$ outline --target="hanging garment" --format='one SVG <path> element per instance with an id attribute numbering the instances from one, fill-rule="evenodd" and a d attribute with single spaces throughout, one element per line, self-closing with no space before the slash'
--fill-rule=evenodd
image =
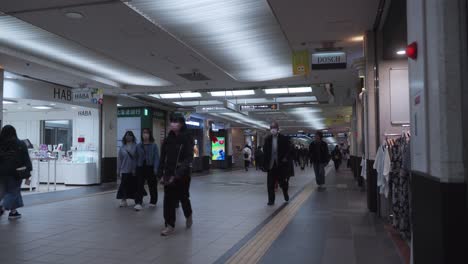
<path id="1" fill-rule="evenodd" d="M 384 194 L 387 199 L 388 197 L 390 187 L 389 182 L 389 175 L 391 166 L 390 157 L 388 152 L 388 148 L 383 145 L 379 147 L 379 148 L 376 155 L 375 162 L 373 167 L 377 172 L 377 185 L 379 189 L 380 194 Z"/>
<path id="2" fill-rule="evenodd" d="M 364 178 L 365 179 L 367 179 L 367 162 L 365 156 L 363 156 L 361 162 L 360 166 L 362 167 L 361 174 L 360 176 Z"/>

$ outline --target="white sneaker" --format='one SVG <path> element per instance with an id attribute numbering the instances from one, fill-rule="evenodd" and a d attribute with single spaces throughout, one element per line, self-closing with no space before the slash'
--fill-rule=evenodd
<path id="1" fill-rule="evenodd" d="M 188 228 L 188 229 L 192 227 L 193 223 L 193 219 L 191 215 L 190 218 L 189 216 L 186 220 L 186 228 Z"/>
<path id="2" fill-rule="evenodd" d="M 134 208 L 135 210 L 136 211 L 141 211 L 143 209 L 142 205 L 138 204 L 137 205 L 136 204 Z"/>
<path id="3" fill-rule="evenodd" d="M 128 205 L 127 201 L 124 199 L 122 200 L 121 201 L 119 207 L 123 208 L 121 207 L 127 207 Z"/>
<path id="4" fill-rule="evenodd" d="M 170 226 L 168 226 L 161 231 L 161 236 L 168 236 L 174 233 L 174 228 Z"/>
<path id="5" fill-rule="evenodd" d="M 149 206 L 151 208 L 155 208 L 156 206 L 156 204 L 154 204 L 150 203 Z"/>

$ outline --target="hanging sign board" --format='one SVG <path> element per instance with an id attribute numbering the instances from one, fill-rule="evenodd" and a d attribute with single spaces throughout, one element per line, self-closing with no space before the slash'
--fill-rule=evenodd
<path id="1" fill-rule="evenodd" d="M 83 89 L 73 89 L 73 97 L 72 95 L 73 102 L 80 103 L 103 104 L 103 91 L 102 89 L 90 88 L 85 88 Z"/>
<path id="2" fill-rule="evenodd" d="M 315 70 L 338 69 L 346 69 L 347 65 L 347 57 L 345 52 L 325 52 L 321 53 L 316 53 L 312 54 L 312 69 Z"/>
<path id="3" fill-rule="evenodd" d="M 230 112 L 225 107 L 221 106 L 197 106 L 196 108 L 195 106 L 196 113 L 221 113 Z"/>
<path id="4" fill-rule="evenodd" d="M 275 103 L 271 104 L 264 104 L 246 105 L 240 105 L 240 111 L 250 112 L 261 111 L 278 111 L 279 109 L 279 104 Z"/>
<path id="5" fill-rule="evenodd" d="M 296 75 L 303 75 L 308 76 L 310 73 L 310 68 L 309 51 L 305 50 L 301 51 L 294 51 L 293 54 L 293 74 Z"/>

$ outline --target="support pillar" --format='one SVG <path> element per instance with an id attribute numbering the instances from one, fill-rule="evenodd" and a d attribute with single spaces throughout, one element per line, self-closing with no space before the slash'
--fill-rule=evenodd
<path id="1" fill-rule="evenodd" d="M 102 108 L 101 129 L 101 147 L 102 151 L 101 174 L 101 182 L 105 183 L 108 182 L 117 182 L 117 98 L 112 96 L 104 96 Z"/>

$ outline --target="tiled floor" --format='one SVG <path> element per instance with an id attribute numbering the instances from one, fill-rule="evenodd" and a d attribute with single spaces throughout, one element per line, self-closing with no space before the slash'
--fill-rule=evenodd
<path id="1" fill-rule="evenodd" d="M 39 263 L 97 263 L 102 264 L 117 263 L 201 263 L 206 264 L 221 260 L 234 251 L 267 219 L 282 205 L 282 196 L 279 192 L 276 207 L 266 207 L 266 177 L 264 173 L 252 170 L 247 173 L 243 171 L 218 172 L 205 176 L 193 178 L 191 192 L 194 211 L 194 227 L 186 231 L 182 212 L 178 211 L 177 230 L 173 236 L 165 239 L 159 235 L 163 223 L 161 199 L 157 208 L 136 212 L 130 208 L 120 209 L 114 192 L 109 192 L 110 186 L 96 188 L 80 194 L 78 189 L 61 194 L 62 201 L 47 194 L 46 203 L 33 195 L 24 199 L 28 206 L 21 209 L 22 219 L 10 222 L 5 216 L 0 219 L 0 264 Z M 379 222 L 367 213 L 364 194 L 355 189 L 350 175 L 328 177 L 330 186 L 326 192 L 312 194 L 264 257 L 261 263 L 400 263 L 391 242 L 385 235 L 383 227 Z M 291 195 L 298 192 L 314 178 L 312 170 L 297 171 L 297 176 L 291 179 Z"/>
<path id="2" fill-rule="evenodd" d="M 0 263 L 102 263 L 212 263 L 232 247 L 258 225 L 267 218 L 282 204 L 279 198 L 275 207 L 266 207 L 266 177 L 264 173 L 252 170 L 247 173 L 240 171 L 234 171 L 193 178 L 191 192 L 194 211 L 194 227 L 190 230 L 185 230 L 182 211 L 178 212 L 177 230 L 174 236 L 167 238 L 160 237 L 159 232 L 163 226 L 162 207 L 160 202 L 156 209 L 148 209 L 137 213 L 129 208 L 117 209 L 118 201 L 114 199 L 116 193 L 110 193 L 44 204 L 31 205 L 21 209 L 24 218 L 17 221 L 9 221 L 5 216 L 0 219 Z M 296 192 L 312 179 L 311 171 L 300 174 L 291 180 L 291 193 Z"/>
<path id="3" fill-rule="evenodd" d="M 402 260 L 398 255 L 396 249 L 380 221 L 367 211 L 366 200 L 366 193 L 362 193 L 355 185 L 351 174 L 345 170 L 336 174 L 334 172 L 327 176 L 327 190 L 322 192 L 314 192 L 302 206 L 295 218 L 293 219 L 263 258 L 261 262 L 266 264 L 275 263 L 286 263 L 290 264 L 301 263 L 334 264 L 402 264 Z"/>

